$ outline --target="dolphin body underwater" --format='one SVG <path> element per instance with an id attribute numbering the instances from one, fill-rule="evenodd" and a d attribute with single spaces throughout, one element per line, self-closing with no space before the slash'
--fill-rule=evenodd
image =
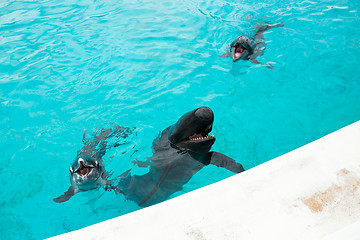
<path id="1" fill-rule="evenodd" d="M 153 142 L 153 156 L 145 161 L 137 161 L 133 162 L 140 167 L 149 167 L 149 172 L 143 175 L 131 175 L 129 170 L 122 175 L 127 177 L 122 178 L 117 187 L 126 194 L 127 199 L 134 201 L 140 206 L 149 206 L 164 201 L 174 193 L 182 189 L 183 185 L 189 181 L 191 177 L 205 166 L 212 164 L 229 170 L 235 173 L 239 173 L 245 170 L 240 163 L 220 153 L 209 150 L 214 143 L 215 139 L 214 135 L 207 135 L 211 132 L 214 119 L 214 115 L 211 109 L 206 107 L 200 107 L 183 115 L 175 124 L 165 129 Z"/>
<path id="2" fill-rule="evenodd" d="M 227 52 L 219 57 L 231 57 L 234 63 L 235 62 L 241 59 L 242 60 L 248 60 L 255 64 L 259 64 L 266 65 L 266 67 L 272 69 L 273 67 L 271 64 L 258 62 L 256 58 L 263 55 L 265 48 L 265 42 L 263 34 L 266 31 L 270 29 L 285 26 L 282 24 L 278 24 L 274 26 L 264 25 L 260 25 L 255 28 L 256 32 L 253 38 L 246 36 L 239 36 L 231 43 L 230 48 Z"/>
<path id="3" fill-rule="evenodd" d="M 81 191 L 86 191 L 95 189 L 101 186 L 105 186 L 105 189 L 112 189 L 119 193 L 125 194 L 121 190 L 114 187 L 108 179 L 108 175 L 105 170 L 103 165 L 102 158 L 110 148 L 119 146 L 122 138 L 126 138 L 133 131 L 126 127 L 115 126 L 114 128 L 102 129 L 96 134 L 89 139 L 85 139 L 85 131 L 84 133 L 83 140 L 84 146 L 78 153 L 70 168 L 70 179 L 71 185 L 63 195 L 53 199 L 56 203 L 61 203 L 69 200 L 72 196 Z M 115 142 L 110 146 L 106 140 L 115 138 Z"/>

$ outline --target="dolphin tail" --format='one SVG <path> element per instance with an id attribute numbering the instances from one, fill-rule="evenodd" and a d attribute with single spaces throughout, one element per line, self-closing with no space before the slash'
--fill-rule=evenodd
<path id="1" fill-rule="evenodd" d="M 79 191 L 72 186 L 70 186 L 68 190 L 62 195 L 58 197 L 53 199 L 53 201 L 58 202 L 56 203 L 61 203 L 66 201 L 68 200 Z"/>

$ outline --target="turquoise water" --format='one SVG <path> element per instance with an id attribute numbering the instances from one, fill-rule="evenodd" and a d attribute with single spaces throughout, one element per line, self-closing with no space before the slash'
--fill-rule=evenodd
<path id="1" fill-rule="evenodd" d="M 120 146 L 104 157 L 105 168 L 115 177 L 128 169 L 135 158 L 142 160 L 152 155 L 151 144 L 160 131 L 172 124 L 184 113 L 200 106 L 210 106 L 215 114 L 213 133 L 217 139 L 212 149 L 234 158 L 248 169 L 299 147 L 360 119 L 360 33 L 359 2 L 334 0 L 322 1 L 229 1 L 173 0 L 117 1 L 112 0 L 94 1 L 89 0 L 45 1 L 13 1 L 1 0 L 0 5 L 0 110 L 0 186 L 2 197 L 0 201 L 0 235 L 2 239 L 41 239 L 74 230 L 137 210 L 137 206 L 120 195 L 100 189 L 77 194 L 67 202 L 58 205 L 51 200 L 63 193 L 69 186 L 68 169 L 77 152 L 82 146 L 83 131 L 91 132 L 114 123 L 128 127 L 136 127 L 136 131 Z M 243 61 L 232 63 L 229 58 L 220 58 L 235 37 L 244 34 L 253 35 L 256 24 L 268 20 L 274 24 L 283 23 L 284 27 L 270 30 L 264 34 L 267 47 L 264 55 L 257 60 L 275 65 L 273 70 Z M 176 196 L 222 179 L 233 174 L 209 165 L 193 177 Z"/>

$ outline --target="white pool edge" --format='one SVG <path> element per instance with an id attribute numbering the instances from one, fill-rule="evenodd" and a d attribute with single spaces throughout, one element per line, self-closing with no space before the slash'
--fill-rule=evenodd
<path id="1" fill-rule="evenodd" d="M 106 221 L 72 232 L 56 236 L 50 239 L 185 239 L 278 239 L 324 239 L 328 240 L 341 239 L 351 240 L 360 238 L 360 181 L 360 120 L 320 139 L 242 173 L 162 203 Z"/>

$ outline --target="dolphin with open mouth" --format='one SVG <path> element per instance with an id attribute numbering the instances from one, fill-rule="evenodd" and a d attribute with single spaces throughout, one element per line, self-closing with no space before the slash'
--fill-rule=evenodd
<path id="1" fill-rule="evenodd" d="M 69 200 L 72 196 L 81 191 L 86 191 L 90 190 L 95 189 L 100 186 L 107 185 L 109 184 L 106 178 L 106 173 L 102 165 L 99 161 L 92 158 L 86 155 L 80 154 L 82 155 L 77 156 L 70 168 L 70 179 L 71 185 L 67 191 L 62 195 L 58 197 L 53 199 L 56 202 L 60 203 Z"/>
<path id="2" fill-rule="evenodd" d="M 254 38 L 247 36 L 239 36 L 231 43 L 230 48 L 227 52 L 219 57 L 231 57 L 233 62 L 240 60 L 248 60 L 255 64 L 259 64 L 266 65 L 266 67 L 271 69 L 274 67 L 268 63 L 262 63 L 256 60 L 257 56 L 262 56 L 266 47 L 264 38 L 263 33 L 270 29 L 285 26 L 282 24 L 278 24 L 274 26 L 266 25 L 260 25 L 255 28 L 256 32 Z"/>
<path id="3" fill-rule="evenodd" d="M 69 173 L 71 185 L 63 195 L 53 199 L 55 202 L 60 203 L 67 201 L 78 192 L 95 189 L 101 186 L 105 186 L 105 189 L 110 189 L 114 190 L 118 193 L 124 194 L 121 190 L 113 186 L 111 181 L 107 179 L 109 178 L 104 168 L 102 158 L 110 148 L 119 146 L 121 139 L 126 138 L 133 131 L 129 128 L 125 127 L 115 126 L 114 128 L 102 129 L 88 140 L 85 139 L 85 132 L 83 138 L 84 146 L 78 153 L 70 168 L 70 173 Z M 107 141 L 111 138 L 115 138 L 114 144 L 109 145 Z"/>
<path id="4" fill-rule="evenodd" d="M 245 170 L 243 166 L 239 163 L 221 153 L 210 151 L 211 146 L 215 143 L 215 136 L 210 134 L 213 126 L 214 115 L 211 109 L 207 107 L 200 107 L 183 115 L 175 124 L 163 130 L 159 137 L 153 141 L 153 156 L 145 161 L 133 161 L 140 167 L 149 167 L 149 172 L 143 175 L 132 175 L 128 172 L 127 176 L 121 179 L 118 186 L 126 195 L 127 199 L 135 201 L 140 206 L 149 206 L 167 199 L 174 193 L 182 189 L 183 185 L 189 181 L 191 177 L 205 166 L 212 164 L 229 170 L 235 173 L 239 173 Z"/>

